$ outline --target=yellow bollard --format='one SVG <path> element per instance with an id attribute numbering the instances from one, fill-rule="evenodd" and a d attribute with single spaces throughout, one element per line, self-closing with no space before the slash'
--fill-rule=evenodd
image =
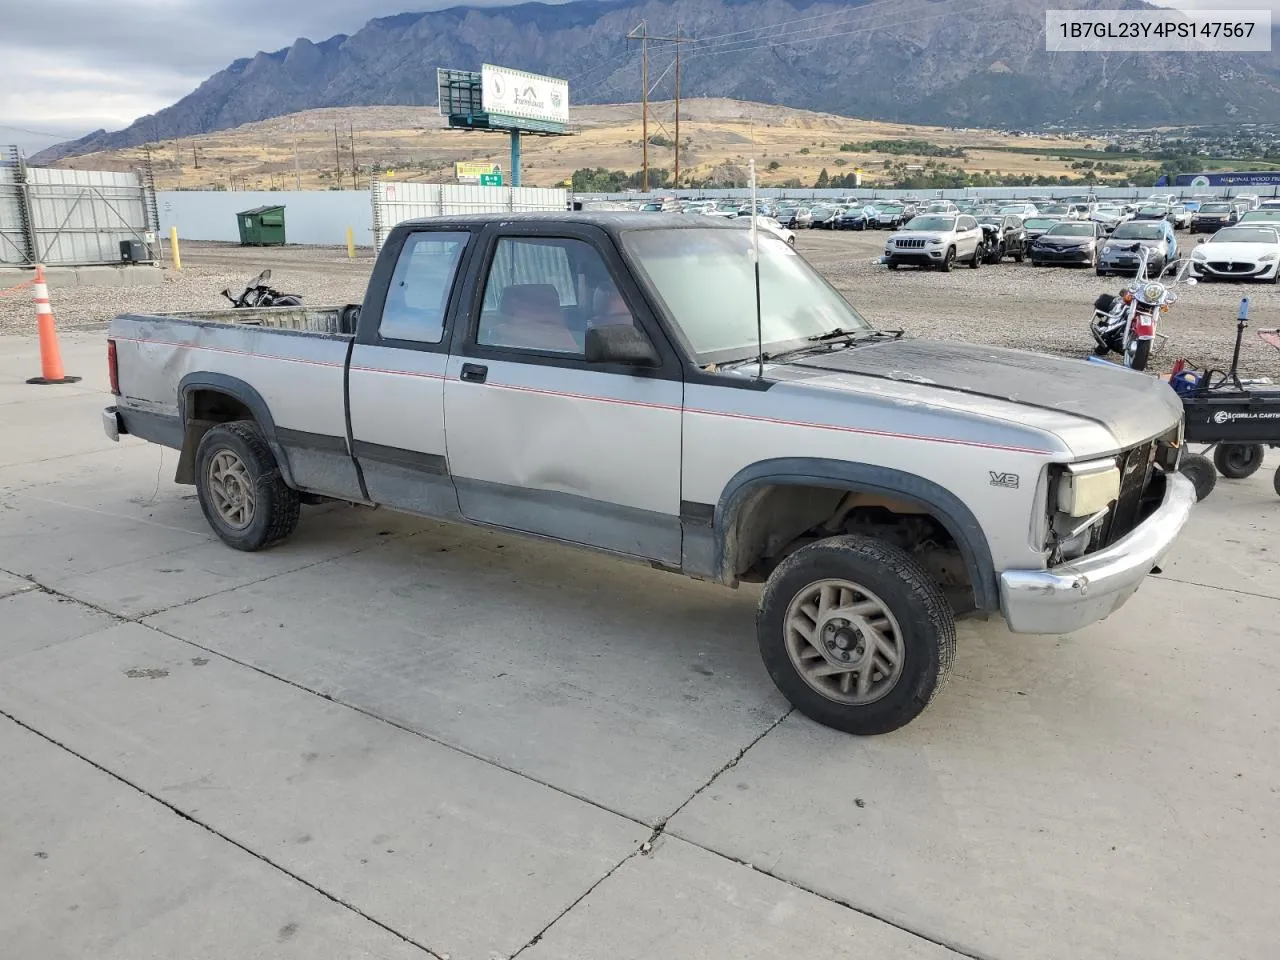
<path id="1" fill-rule="evenodd" d="M 355 248 L 354 233 L 353 228 L 349 226 L 347 229 L 347 249 L 349 259 L 354 259 L 356 255 Z"/>
<path id="2" fill-rule="evenodd" d="M 180 272 L 182 268 L 179 246 L 178 231 L 176 226 L 171 226 L 170 231 L 171 256 L 172 268 Z"/>

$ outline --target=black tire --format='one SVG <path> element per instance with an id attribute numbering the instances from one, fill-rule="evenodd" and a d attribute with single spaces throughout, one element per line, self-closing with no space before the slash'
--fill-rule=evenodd
<path id="1" fill-rule="evenodd" d="M 1278 468 L 1273 478 L 1273 487 L 1278 495 L 1280 495 L 1280 468 Z"/>
<path id="2" fill-rule="evenodd" d="M 1131 369 L 1135 371 L 1141 371 L 1145 370 L 1149 359 L 1152 340 L 1139 340 L 1134 345 L 1134 349 L 1131 355 L 1125 355 L 1126 364 Z"/>
<path id="3" fill-rule="evenodd" d="M 1108 271 L 1106 271 L 1101 268 L 1096 268 L 1095 272 L 1097 277 L 1104 277 L 1108 276 Z"/>
<path id="4" fill-rule="evenodd" d="M 939 265 L 940 272 L 950 272 L 954 261 L 956 252 L 954 247 L 948 247 L 943 259 Z"/>
<path id="5" fill-rule="evenodd" d="M 1013 257 L 1016 263 L 1020 263 L 1024 262 L 1025 254 L 1022 248 L 1020 247 L 1013 253 Z"/>
<path id="6" fill-rule="evenodd" d="M 890 261 L 887 265 L 889 270 L 897 270 L 899 266 L 897 262 Z"/>
<path id="7" fill-rule="evenodd" d="M 1198 454 L 1185 454 L 1182 458 L 1179 470 L 1193 483 L 1198 501 L 1202 501 L 1213 491 L 1217 481 L 1217 473 L 1212 462 L 1208 457 Z"/>
<path id="8" fill-rule="evenodd" d="M 975 246 L 973 255 L 968 264 L 969 268 L 975 270 L 980 268 L 985 258 L 985 247 L 980 244 Z"/>
<path id="9" fill-rule="evenodd" d="M 1251 476 L 1261 468 L 1265 454 L 1265 450 L 1262 444 L 1220 443 L 1214 451 L 1213 463 L 1218 472 L 1224 477 L 1235 480 L 1245 479 Z"/>
<path id="10" fill-rule="evenodd" d="M 234 549 L 250 552 L 263 549 L 286 539 L 296 529 L 300 512 L 300 495 L 284 482 L 275 458 L 256 424 L 249 421 L 237 421 L 215 425 L 204 434 L 197 449 L 195 471 L 198 500 L 207 521 L 221 540 Z M 243 466 L 244 480 L 231 482 L 231 486 L 243 489 L 246 484 L 252 487 L 253 499 L 246 522 L 237 524 L 225 517 L 215 500 L 226 496 L 228 481 L 224 481 L 219 495 L 210 472 L 216 456 L 227 453 Z"/>
<path id="11" fill-rule="evenodd" d="M 898 548 L 869 537 L 849 535 L 820 540 L 794 552 L 775 569 L 765 585 L 756 617 L 761 658 L 778 688 L 799 711 L 819 723 L 855 735 L 876 735 L 898 729 L 919 715 L 934 698 L 951 673 L 955 657 L 956 637 L 953 611 L 935 581 L 911 556 Z M 884 622 L 878 631 L 899 653 L 897 678 L 885 675 L 886 657 L 870 654 L 867 684 L 884 684 L 879 694 L 871 685 L 864 703 L 841 702 L 836 696 L 857 697 L 856 688 L 841 694 L 842 676 L 849 677 L 848 686 L 854 688 L 854 673 L 832 674 L 824 694 L 802 674 L 797 662 L 815 662 L 799 653 L 819 654 L 818 648 L 787 627 L 788 612 L 794 602 L 826 580 L 848 582 L 861 590 L 861 599 L 850 597 L 850 602 L 875 602 L 890 615 L 863 614 L 869 619 Z M 858 630 L 859 616 L 847 621 L 829 617 L 824 624 L 806 613 L 805 618 L 814 620 L 813 637 L 825 640 L 831 657 L 858 658 L 867 638 Z M 859 645 L 839 651 L 834 645 L 847 643 Z"/>

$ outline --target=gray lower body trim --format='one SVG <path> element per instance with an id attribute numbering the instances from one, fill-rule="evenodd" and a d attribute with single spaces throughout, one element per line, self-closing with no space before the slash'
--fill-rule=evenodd
<path id="1" fill-rule="evenodd" d="M 288 462 L 293 483 L 298 489 L 340 499 L 362 501 L 366 499 L 363 494 L 354 462 L 351 457 L 344 437 L 277 427 L 276 438 Z"/>
<path id="2" fill-rule="evenodd" d="M 175 449 L 181 449 L 183 445 L 184 430 L 181 418 L 176 415 L 168 415 L 117 406 L 118 419 L 125 433 L 135 436 L 141 439 Z"/>
<path id="3" fill-rule="evenodd" d="M 353 441 L 353 451 L 356 458 L 365 463 L 372 461 L 382 464 L 388 464 L 439 476 L 448 476 L 447 461 L 445 455 L 428 453 L 371 443 L 357 439 Z"/>
<path id="4" fill-rule="evenodd" d="M 454 480 L 463 516 L 472 521 L 598 548 L 611 552 L 677 566 L 681 565 L 681 525 L 679 517 L 605 502 L 562 492 L 528 489 L 455 476 Z"/>

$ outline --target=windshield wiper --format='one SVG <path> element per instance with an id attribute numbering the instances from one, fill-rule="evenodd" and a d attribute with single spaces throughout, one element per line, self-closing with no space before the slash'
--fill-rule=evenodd
<path id="1" fill-rule="evenodd" d="M 812 336 L 806 338 L 809 342 L 818 343 L 828 343 L 844 339 L 852 341 L 867 339 L 883 339 L 896 340 L 901 338 L 904 334 L 904 330 L 889 330 L 867 329 L 844 330 L 843 328 L 836 328 L 825 333 Z"/>

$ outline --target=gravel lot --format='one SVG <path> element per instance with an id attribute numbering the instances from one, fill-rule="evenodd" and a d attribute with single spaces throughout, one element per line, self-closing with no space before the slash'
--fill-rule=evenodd
<path id="1" fill-rule="evenodd" d="M 837 233 L 805 231 L 798 240 L 798 248 L 856 306 L 877 325 L 904 328 L 909 334 L 1048 351 L 1075 357 L 1086 356 L 1093 346 L 1086 327 L 1096 295 L 1120 289 L 1119 278 L 1097 278 L 1090 270 L 1036 267 L 1008 262 L 974 271 L 962 267 L 949 274 L 905 269 L 892 273 L 870 261 L 881 252 L 886 233 Z M 352 262 L 341 248 L 299 247 L 248 249 L 226 244 L 190 243 L 183 246 L 184 271 L 166 271 L 163 285 L 149 288 L 67 288 L 53 291 L 53 305 L 61 327 L 69 329 L 103 323 L 120 312 L 208 309 L 226 305 L 218 291 L 229 286 L 236 292 L 263 267 L 273 268 L 273 284 L 313 303 L 357 302 L 361 297 L 373 262 L 371 251 L 365 250 Z M 1180 300 L 1162 320 L 1161 330 L 1169 339 L 1153 358 L 1153 369 L 1164 372 L 1181 356 L 1222 368 L 1230 363 L 1239 298 L 1250 296 L 1255 329 L 1280 327 L 1280 288 L 1271 285 L 1203 284 L 1179 289 Z M 1280 378 L 1280 355 L 1250 332 L 1246 337 L 1241 368 L 1249 374 Z M 32 304 L 24 295 L 0 297 L 0 334 L 33 330 Z"/>

